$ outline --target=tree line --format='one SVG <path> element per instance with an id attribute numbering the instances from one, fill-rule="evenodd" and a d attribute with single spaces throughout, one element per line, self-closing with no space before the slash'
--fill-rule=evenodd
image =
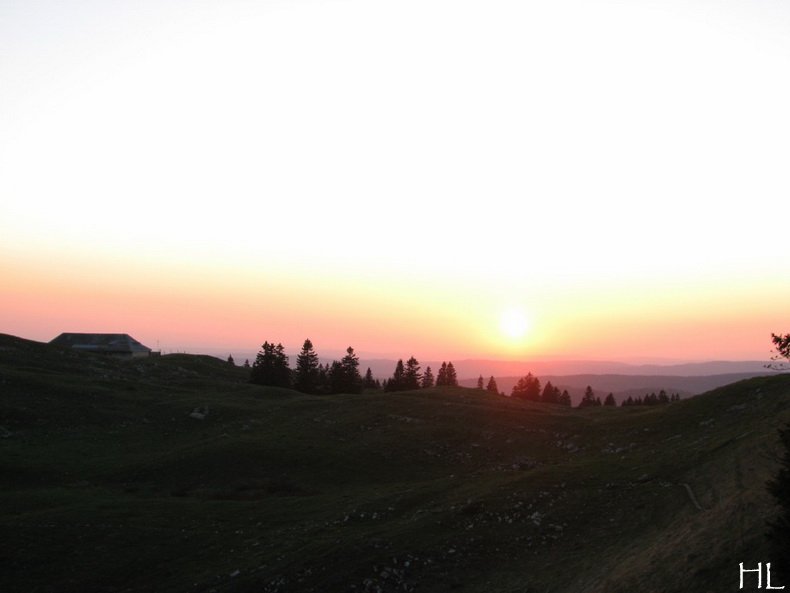
<path id="1" fill-rule="evenodd" d="M 443 362 L 435 376 L 429 365 L 423 373 L 419 362 L 413 355 L 405 361 L 399 359 L 391 376 L 382 382 L 374 378 L 369 367 L 363 377 L 359 371 L 359 360 L 352 347 L 348 346 L 345 356 L 326 365 L 321 364 L 311 340 L 306 339 L 296 359 L 296 366 L 292 369 L 282 344 L 265 341 L 251 366 L 246 360 L 244 366 L 250 368 L 250 382 L 261 385 L 289 388 L 309 394 L 359 393 L 364 390 L 382 390 L 386 392 L 404 391 L 447 386 L 458 386 L 457 373 L 452 362 Z M 517 399 L 570 407 L 572 403 L 568 389 L 561 390 L 549 381 L 544 385 L 531 372 L 519 379 L 512 389 L 510 396 Z M 679 393 L 670 395 L 663 390 L 657 394 L 653 393 L 635 398 L 631 396 L 621 402 L 620 406 L 669 404 L 680 399 Z M 603 406 L 617 406 L 613 393 L 609 393 L 603 401 L 596 396 L 591 386 L 587 387 L 578 407 Z M 477 381 L 477 389 L 496 395 L 506 395 L 499 391 L 495 378 L 491 376 L 486 384 L 481 374 Z M 228 363 L 235 366 L 233 359 L 229 356 Z"/>
<path id="2" fill-rule="evenodd" d="M 429 365 L 423 373 L 419 362 L 413 355 L 404 363 L 402 359 L 398 360 L 392 376 L 383 382 L 373 377 L 371 369 L 367 368 L 363 377 L 359 371 L 359 360 L 353 348 L 349 346 L 344 357 L 329 364 L 322 365 L 310 339 L 306 339 L 296 359 L 296 366 L 292 369 L 282 344 L 265 341 L 251 366 L 246 361 L 244 367 L 250 367 L 250 383 L 294 389 L 303 393 L 316 394 L 358 393 L 367 389 L 376 389 L 390 392 L 458 385 L 456 370 L 452 362 L 443 362 L 435 377 Z M 227 363 L 235 365 L 230 355 Z"/>
<path id="3" fill-rule="evenodd" d="M 549 381 L 542 387 L 539 379 L 531 373 L 519 379 L 511 392 L 511 397 L 537 402 L 563 405 L 570 407 L 572 404 L 570 395 L 567 389 L 561 391 Z M 662 389 L 657 396 L 655 393 L 647 394 L 643 398 L 639 397 L 635 398 L 631 396 L 621 402 L 620 406 L 643 405 L 656 405 L 672 403 L 681 399 L 678 393 L 670 395 Z M 588 385 L 577 408 L 601 406 L 617 406 L 617 401 L 611 391 L 602 401 L 600 397 L 596 396 L 592 387 Z M 478 388 L 482 388 L 482 376 L 478 380 Z"/>
<path id="4" fill-rule="evenodd" d="M 442 362 L 440 367 L 435 377 L 429 365 L 422 374 L 420 362 L 412 355 L 404 364 L 402 359 L 398 360 L 392 376 L 384 381 L 383 388 L 387 392 L 412 390 L 448 386 L 458 386 L 458 381 L 456 371 L 452 362 Z"/>
<path id="5" fill-rule="evenodd" d="M 306 339 L 301 350 L 297 356 L 295 369 L 290 369 L 289 360 L 281 343 L 264 342 L 251 367 L 250 374 L 250 382 L 255 384 L 295 389 L 302 392 L 311 394 L 328 393 L 359 393 L 365 388 L 371 386 L 372 378 L 369 368 L 364 378 L 359 374 L 359 360 L 352 347 L 348 346 L 345 356 L 326 365 L 321 364 L 311 341 Z M 374 381 L 372 386 L 376 386 Z"/>
<path id="6" fill-rule="evenodd" d="M 562 391 L 549 381 L 542 387 L 539 379 L 530 372 L 525 376 L 519 379 L 512 389 L 511 393 L 511 397 L 530 401 L 553 404 L 557 404 L 570 407 L 571 405 L 571 398 L 567 389 Z"/>

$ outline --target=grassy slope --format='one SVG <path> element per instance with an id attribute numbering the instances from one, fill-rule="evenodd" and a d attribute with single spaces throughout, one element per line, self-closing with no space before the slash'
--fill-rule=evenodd
<path id="1" fill-rule="evenodd" d="M 301 591 L 726 591 L 736 586 L 738 562 L 767 561 L 762 532 L 772 507 L 763 485 L 775 469 L 776 428 L 790 420 L 790 376 L 775 376 L 744 381 L 686 401 L 659 408 L 567 410 L 484 395 L 470 389 L 317 397 L 247 385 L 244 372 L 211 358 L 180 355 L 137 361 L 108 360 L 0 335 L 0 531 L 11 536 L 0 537 L 0 591 L 218 591 L 248 592 Z M 211 408 L 205 421 L 188 417 L 200 405 Z M 687 484 L 703 510 L 692 504 Z"/>

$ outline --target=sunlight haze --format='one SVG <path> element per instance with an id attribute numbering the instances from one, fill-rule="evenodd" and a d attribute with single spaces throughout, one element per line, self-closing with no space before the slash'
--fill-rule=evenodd
<path id="1" fill-rule="evenodd" d="M 202 346 L 255 349 L 265 340 L 283 342 L 292 352 L 309 336 L 319 352 L 354 346 L 362 355 L 516 358 L 559 356 L 583 358 L 767 359 L 771 332 L 790 331 L 790 256 L 786 247 L 790 151 L 790 5 L 780 2 L 612 2 L 344 1 L 3 2 L 0 14 L 0 332 L 48 341 L 63 331 L 128 332 L 150 347 L 189 350 Z"/>

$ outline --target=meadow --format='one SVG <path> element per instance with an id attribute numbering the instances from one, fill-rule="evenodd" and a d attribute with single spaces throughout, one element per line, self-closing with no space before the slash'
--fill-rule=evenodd
<path id="1" fill-rule="evenodd" d="M 212 357 L 181 354 L 127 361 L 82 354 L 8 336 L 0 336 L 0 532 L 0 590 L 6 593 L 179 592 L 214 593 L 456 591 L 468 592 L 725 591 L 738 589 L 738 565 L 769 561 L 764 532 L 775 507 L 764 486 L 778 468 L 777 430 L 790 420 L 790 375 L 748 379 L 667 406 L 575 409 L 515 400 L 463 387 L 388 393 L 318 396 L 248 384 L 248 371 Z"/>

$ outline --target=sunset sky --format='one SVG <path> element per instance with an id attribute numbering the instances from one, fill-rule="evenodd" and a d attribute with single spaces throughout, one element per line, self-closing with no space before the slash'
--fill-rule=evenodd
<path id="1" fill-rule="evenodd" d="M 771 332 L 790 332 L 790 251 L 787 247 L 790 197 L 790 3 L 779 1 L 476 1 L 452 0 L 72 1 L 0 0 L 0 332 L 47 341 L 64 331 L 125 332 L 164 351 L 254 350 L 265 340 L 281 341 L 293 352 L 310 336 L 320 354 L 333 355 L 351 344 L 363 356 L 524 359 L 554 357 L 635 361 L 767 359 Z"/>

